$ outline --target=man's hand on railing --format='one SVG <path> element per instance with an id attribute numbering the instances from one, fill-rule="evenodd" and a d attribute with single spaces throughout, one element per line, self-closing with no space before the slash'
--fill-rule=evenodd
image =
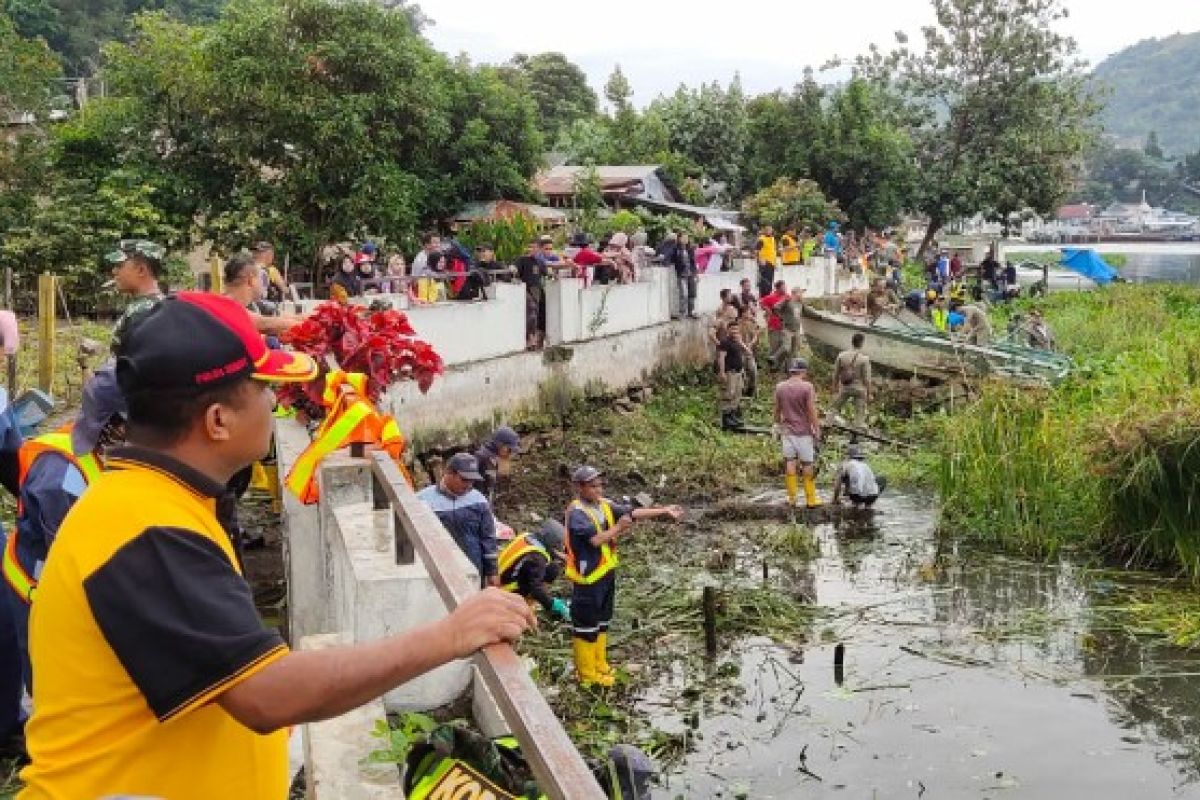
<path id="1" fill-rule="evenodd" d="M 451 639 L 457 657 L 464 658 L 491 644 L 516 641 L 526 630 L 537 626 L 536 617 L 526 601 L 520 595 L 497 588 L 489 587 L 463 601 L 442 623 Z"/>

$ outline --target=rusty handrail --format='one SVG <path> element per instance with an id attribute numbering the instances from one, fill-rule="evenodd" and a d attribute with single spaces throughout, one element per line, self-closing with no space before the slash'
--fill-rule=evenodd
<path id="1" fill-rule="evenodd" d="M 606 796 L 510 644 L 496 644 L 484 648 L 474 658 L 474 662 L 520 745 L 522 754 L 530 764 L 541 792 L 552 800 L 602 800 Z M 412 563 L 419 555 L 447 609 L 453 610 L 468 597 L 479 591 L 478 586 L 451 565 L 459 563 L 457 545 L 444 530 L 436 516 L 411 490 L 392 459 L 384 452 L 370 453 L 372 460 L 373 504 L 376 508 L 391 507 L 396 521 L 397 554 L 399 563 Z"/>

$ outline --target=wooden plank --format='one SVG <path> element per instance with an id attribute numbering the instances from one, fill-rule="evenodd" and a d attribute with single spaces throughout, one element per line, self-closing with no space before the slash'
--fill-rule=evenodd
<path id="1" fill-rule="evenodd" d="M 510 644 L 497 644 L 485 648 L 475 656 L 475 664 L 521 746 L 522 753 L 530 764 L 541 792 L 553 800 L 600 800 L 606 796 Z M 452 610 L 480 589 L 466 576 L 451 567 L 458 562 L 458 546 L 445 532 L 435 514 L 411 491 L 395 464 L 385 452 L 373 452 L 372 457 L 377 489 L 382 490 L 396 513 L 397 536 L 404 536 L 424 564 L 438 592 L 448 609 Z"/>
<path id="2" fill-rule="evenodd" d="M 41 273 L 38 282 L 38 336 L 39 358 L 38 387 L 48 395 L 53 396 L 55 367 L 55 341 L 57 299 L 55 286 L 56 280 L 51 273 Z"/>

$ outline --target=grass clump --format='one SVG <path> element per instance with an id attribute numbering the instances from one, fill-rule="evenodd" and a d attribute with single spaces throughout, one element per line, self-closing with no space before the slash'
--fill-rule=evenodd
<path id="1" fill-rule="evenodd" d="M 1017 389 L 997 382 L 983 385 L 978 403 L 944 422 L 938 480 L 944 504 L 944 523 L 955 530 L 1025 554 L 1051 556 L 1067 546 L 1124 558 L 1128 563 L 1178 571 L 1200 581 L 1200 341 L 1200 290 L 1191 287 L 1121 285 L 1090 293 L 1053 295 L 1041 303 L 1063 349 L 1076 360 L 1077 369 L 1065 382 L 1046 390 Z"/>

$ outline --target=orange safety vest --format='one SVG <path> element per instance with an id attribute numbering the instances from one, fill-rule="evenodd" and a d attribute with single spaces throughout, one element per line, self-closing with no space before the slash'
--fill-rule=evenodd
<path id="1" fill-rule="evenodd" d="M 301 453 L 284 481 L 285 486 L 306 505 L 318 502 L 317 468 L 326 456 L 353 443 L 368 443 L 380 445 L 394 460 L 407 481 L 411 484 L 411 478 L 400 461 L 406 442 L 395 420 L 389 415 L 381 414 L 366 397 L 366 376 L 361 373 L 346 373 L 337 370 L 327 376 L 323 402 L 329 410 L 308 447 Z"/>
<path id="2" fill-rule="evenodd" d="M 510 569 L 514 567 L 526 555 L 533 552 L 539 553 L 549 561 L 551 557 L 545 547 L 527 533 L 515 538 L 504 547 L 499 556 L 498 563 L 498 575 L 502 576 Z M 506 591 L 516 591 L 519 585 L 515 579 L 502 586 Z"/>
<path id="3" fill-rule="evenodd" d="M 93 453 L 78 458 L 73 452 L 70 433 L 72 426 L 68 425 L 56 431 L 23 443 L 18 452 L 18 483 L 23 486 L 30 469 L 37 458 L 46 452 L 56 452 L 61 454 L 82 473 L 86 484 L 92 483 L 102 472 L 102 463 Z M 13 591 L 27 604 L 31 603 L 37 586 L 37 580 L 27 573 L 17 557 L 17 530 L 14 526 L 9 536 L 0 565 L 5 580 Z M 18 496 L 17 515 L 22 513 L 22 505 Z"/>
<path id="4" fill-rule="evenodd" d="M 614 569 L 619 564 L 615 544 L 604 543 L 600 547 L 600 559 L 587 574 L 580 573 L 577 560 L 570 545 L 570 534 L 565 539 L 567 561 L 565 571 L 567 578 L 575 583 L 589 585 L 595 583 Z M 578 509 L 584 511 L 592 522 L 597 534 L 602 533 L 615 525 L 611 503 L 603 498 L 600 503 L 603 514 L 603 520 L 577 498 L 569 505 L 569 509 Z M 569 532 L 569 510 L 567 527 Z"/>

